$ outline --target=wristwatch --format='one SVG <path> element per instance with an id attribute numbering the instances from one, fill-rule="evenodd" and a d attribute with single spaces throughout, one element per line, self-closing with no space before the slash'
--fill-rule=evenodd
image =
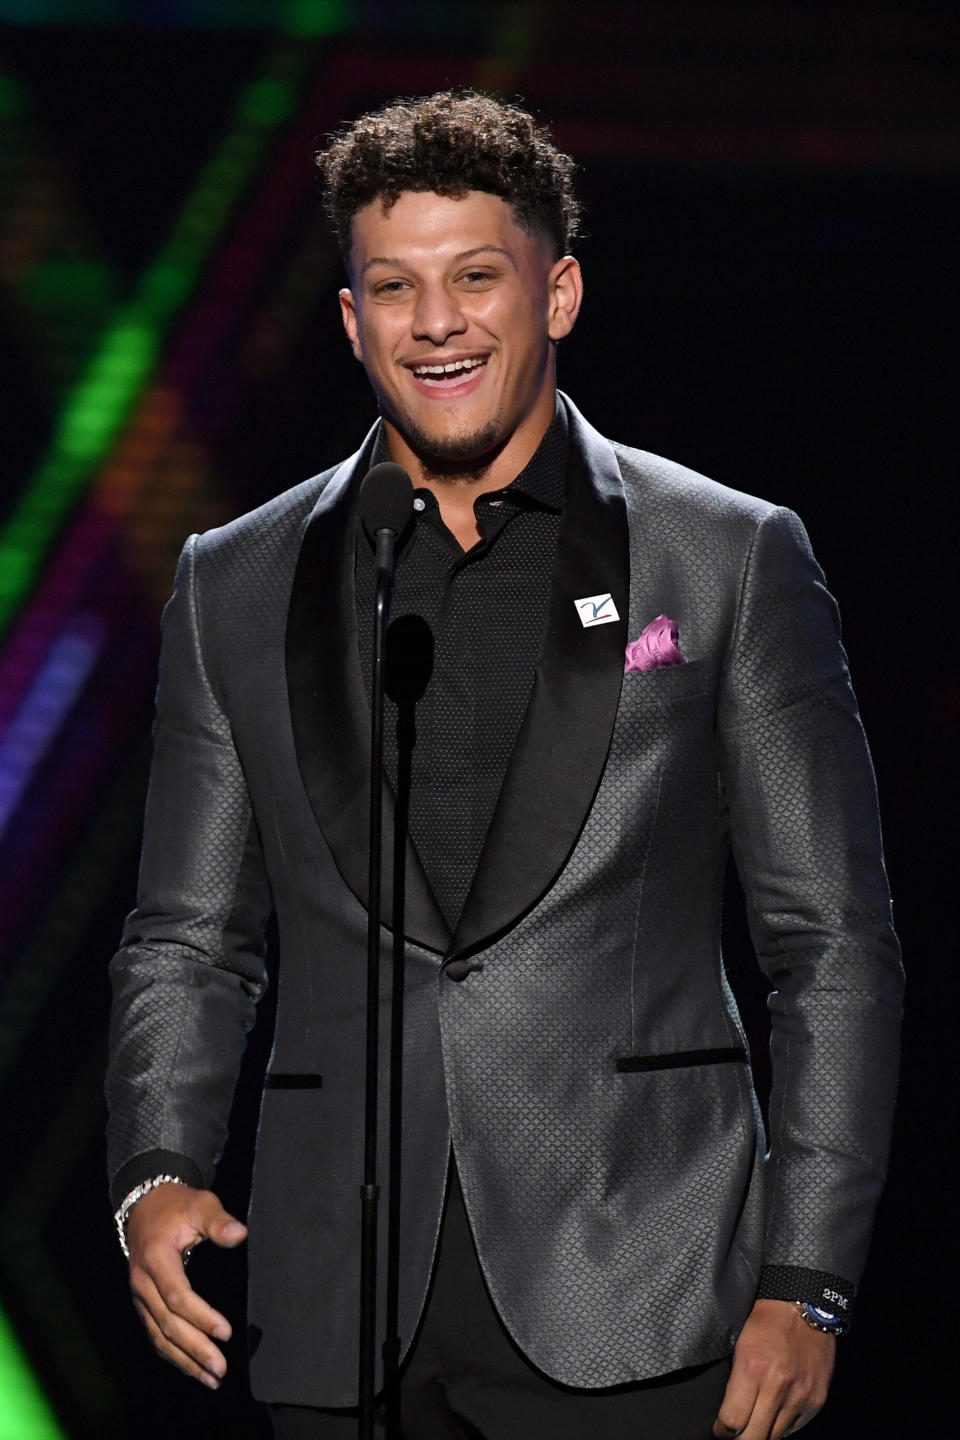
<path id="1" fill-rule="evenodd" d="M 794 1301 L 805 1323 L 812 1328 L 822 1333 L 830 1334 L 838 1337 L 846 1332 L 850 1323 L 845 1319 L 820 1308 L 807 1301 Z"/>

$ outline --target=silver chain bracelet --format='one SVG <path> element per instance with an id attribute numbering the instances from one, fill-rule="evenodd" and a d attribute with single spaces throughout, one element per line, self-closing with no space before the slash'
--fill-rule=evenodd
<path id="1" fill-rule="evenodd" d="M 127 1218 L 136 1203 L 152 1190 L 163 1184 L 175 1184 L 182 1185 L 186 1183 L 180 1177 L 168 1174 L 161 1174 L 144 1181 L 132 1189 L 123 1200 L 114 1215 L 119 1241 L 125 1257 L 130 1259 L 125 1230 Z"/>

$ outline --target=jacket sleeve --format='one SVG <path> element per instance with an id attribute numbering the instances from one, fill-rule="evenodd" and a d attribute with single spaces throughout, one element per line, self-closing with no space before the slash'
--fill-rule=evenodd
<path id="1" fill-rule="evenodd" d="M 848 1281 L 848 1292 L 859 1282 L 885 1171 L 896 1086 L 902 978 L 883 861 L 873 773 L 840 641 L 838 615 L 799 519 L 791 511 L 771 510 L 758 527 L 744 572 L 736 627 L 723 676 L 718 720 L 721 778 L 730 812 L 732 842 L 758 958 L 770 984 L 772 1084 L 764 1262 L 760 1293 L 790 1299 L 790 1270 Z"/>
<path id="2" fill-rule="evenodd" d="M 120 949 L 110 965 L 114 996 L 106 1088 L 108 1107 L 108 1166 L 114 1205 L 143 1179 L 167 1171 L 194 1185 L 209 1186 L 226 1138 L 228 1116 L 246 1037 L 266 981 L 264 931 L 272 904 L 247 788 L 227 719 L 210 682 L 202 653 L 197 596 L 198 537 L 188 540 L 178 568 L 174 592 L 164 613 L 153 757 L 147 803 L 137 906 L 126 922 Z"/>

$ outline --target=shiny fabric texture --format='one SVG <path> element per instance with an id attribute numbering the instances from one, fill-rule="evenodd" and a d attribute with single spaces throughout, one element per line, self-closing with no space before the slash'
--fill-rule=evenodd
<path id="1" fill-rule="evenodd" d="M 526 1355 L 550 1377 L 577 1387 L 611 1386 L 698 1364 L 730 1351 L 765 1264 L 807 1267 L 859 1280 L 884 1169 L 895 1081 L 900 972 L 881 857 L 873 779 L 839 640 L 836 613 L 797 517 L 660 459 L 604 441 L 567 402 L 579 500 L 560 530 L 550 625 L 529 711 L 458 933 L 451 939 L 414 856 L 408 856 L 400 1332 L 409 1344 L 424 1300 L 440 1218 L 450 1134 L 485 1280 L 507 1328 Z M 356 458 L 225 528 L 187 543 L 166 620 L 140 898 L 114 963 L 110 1162 L 115 1191 L 159 1150 L 178 1153 L 211 1183 L 244 1040 L 264 978 L 262 927 L 276 905 L 282 958 L 273 1072 L 321 1076 L 322 1085 L 269 1087 L 264 1094 L 250 1223 L 252 1377 L 259 1398 L 312 1406 L 354 1403 L 365 925 L 362 822 L 366 812 L 364 705 L 352 596 L 352 499 L 372 449 L 371 437 Z M 730 1052 L 745 1043 L 718 951 L 722 877 L 730 843 L 745 887 L 759 958 L 770 980 L 775 1070 L 769 1161 L 747 1063 L 672 1064 L 679 1052 Z M 676 620 L 687 664 L 623 675 L 624 645 L 660 613 Z M 583 631 L 572 602 L 609 589 L 622 622 Z M 662 1067 L 618 1068 L 618 1061 L 658 1056 Z M 457 982 L 450 959 L 480 964 Z"/>
<path id="2" fill-rule="evenodd" d="M 601 1390 L 578 1390 L 554 1384 L 537 1372 L 512 1344 L 492 1306 L 479 1269 L 455 1171 L 453 1166 L 439 1250 L 424 1322 L 403 1375 L 398 1404 L 401 1440 L 585 1440 L 708 1440 L 730 1375 L 730 1358 L 640 1384 Z M 356 1440 L 356 1410 L 334 1412 L 282 1406 L 270 1414 L 277 1440 Z M 400 1440 L 393 1415 L 379 1434 Z"/>

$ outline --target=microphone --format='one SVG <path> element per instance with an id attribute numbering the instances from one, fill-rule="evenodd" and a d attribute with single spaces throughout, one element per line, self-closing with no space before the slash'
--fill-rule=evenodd
<path id="1" fill-rule="evenodd" d="M 368 472 L 361 485 L 359 499 L 359 516 L 366 534 L 376 545 L 376 570 L 392 571 L 394 543 L 409 525 L 413 511 L 413 487 L 408 473 L 396 462 L 384 462 L 375 466 Z"/>

